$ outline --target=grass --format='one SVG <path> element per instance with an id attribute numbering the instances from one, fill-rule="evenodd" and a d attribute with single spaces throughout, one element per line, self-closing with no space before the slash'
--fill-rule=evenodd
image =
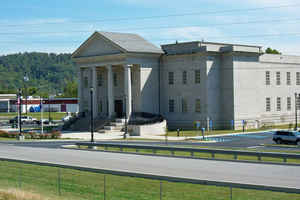
<path id="1" fill-rule="evenodd" d="M 0 200 L 44 200 L 49 199 L 44 197 L 43 197 L 37 194 L 36 194 L 29 192 L 20 190 L 12 189 L 3 190 L 3 192 L 0 188 Z"/>
<path id="2" fill-rule="evenodd" d="M 169 151 L 165 150 L 141 149 L 140 150 L 139 148 L 137 152 L 135 148 L 124 148 L 120 149 L 119 147 L 107 147 L 105 150 L 104 147 L 97 147 L 97 150 L 105 151 L 118 152 L 139 153 L 137 154 L 153 154 L 171 156 L 171 155 L 175 156 L 188 157 L 192 156 L 190 152 L 180 151 L 174 151 L 173 154 Z M 283 163 L 283 159 L 282 158 L 278 158 L 268 157 L 267 156 L 261 157 L 261 160 L 258 160 L 258 156 L 252 156 L 238 155 L 236 160 L 246 161 L 261 161 L 265 162 L 278 163 Z M 225 154 L 219 153 L 215 153 L 214 155 L 214 159 L 227 160 L 235 160 L 234 155 Z M 213 155 L 211 153 L 201 152 L 194 152 L 193 157 L 196 158 L 213 158 Z M 300 164 L 300 159 L 287 159 L 287 163 L 296 164 Z M 277 150 L 273 151 L 271 152 L 291 153 L 291 151 L 284 151 Z M 88 149 L 88 147 L 81 144 L 80 148 L 83 149 Z M 224 149 L 227 150 L 245 150 L 249 151 L 249 149 Z M 271 151 L 261 150 L 258 152 L 269 152 Z M 300 153 L 300 149 L 299 151 L 292 151 L 294 153 Z M 256 151 L 258 150 L 250 149 L 250 151 Z M 186 147 L 190 147 L 192 146 L 183 146 Z M 206 148 L 204 147 L 197 147 L 200 148 Z M 70 147 L 73 148 L 78 148 L 76 147 Z M 195 148 L 193 145 L 192 147 Z"/>
<path id="3" fill-rule="evenodd" d="M 52 119 L 53 120 L 61 120 L 65 115 L 66 117 L 66 113 L 64 112 L 50 112 L 50 116 Z M 12 113 L 0 113 L 0 117 L 4 117 L 9 118 L 9 119 L 17 116 L 18 114 L 14 112 Z M 40 112 L 36 113 L 32 113 L 28 112 L 27 116 L 30 116 L 37 119 L 38 120 L 40 120 L 41 116 L 41 113 Z M 46 118 L 47 119 L 49 115 L 49 112 L 43 112 L 43 118 Z M 26 116 L 26 114 L 24 113 L 21 114 L 24 116 Z"/>
<path id="4" fill-rule="evenodd" d="M 204 135 L 207 136 L 212 135 L 216 135 L 232 133 L 241 133 L 244 131 L 242 130 L 213 130 L 209 131 L 205 131 Z M 180 130 L 180 136 L 183 137 L 202 136 L 202 132 L 199 130 Z M 294 128 L 294 125 L 291 126 L 287 124 L 288 125 L 280 125 L 269 127 L 271 129 L 289 129 Z M 265 128 L 261 128 L 259 129 L 245 129 L 245 132 L 253 132 L 264 131 L 267 129 Z M 166 132 L 168 136 L 177 136 L 177 131 L 175 130 L 170 130 Z M 299 125 L 298 126 L 299 128 Z"/>
<path id="5" fill-rule="evenodd" d="M 230 189 L 226 187 L 209 186 L 205 185 L 162 181 L 139 178 L 112 175 L 80 171 L 79 170 L 65 169 L 27 164 L 23 164 L 14 162 L 0 161 L 0 188 L 4 191 L 10 188 L 17 188 L 23 191 L 29 191 L 30 194 L 37 194 L 44 196 L 48 199 L 65 200 L 70 199 L 74 200 L 85 199 L 98 199 L 103 200 L 105 191 L 106 200 L 147 200 L 160 199 L 160 187 L 163 200 L 173 200 L 177 199 L 184 200 L 224 200 L 230 199 Z M 300 194 L 290 194 L 277 192 L 250 190 L 233 188 L 232 193 L 234 200 L 245 200 L 249 199 L 264 200 L 279 200 L 283 199 L 296 200 L 300 199 Z M 11 200 L 28 200 L 26 199 L 15 199 L 11 198 Z"/>

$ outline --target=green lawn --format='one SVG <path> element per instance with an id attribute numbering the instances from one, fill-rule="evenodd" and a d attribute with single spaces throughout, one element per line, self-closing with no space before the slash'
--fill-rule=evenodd
<path id="1" fill-rule="evenodd" d="M 242 130 L 213 130 L 209 131 L 205 131 L 205 136 L 222 134 L 233 133 L 240 133 L 244 131 Z M 200 130 L 196 130 L 196 129 L 194 130 L 180 130 L 180 136 L 188 137 L 195 136 L 202 136 L 202 132 Z M 272 129 L 285 129 L 294 128 L 294 126 L 293 124 L 290 128 L 290 125 L 280 125 L 276 126 L 273 126 L 269 128 Z M 255 132 L 267 130 L 265 128 L 261 128 L 259 129 L 245 129 L 245 132 Z M 175 130 L 169 130 L 171 131 L 167 131 L 167 135 L 170 136 L 177 136 L 177 131 Z M 297 126 L 300 127 L 300 124 Z"/>
<path id="2" fill-rule="evenodd" d="M 0 161 L 0 189 L 4 190 L 8 188 L 17 188 L 35 193 L 40 194 L 50 199 L 63 200 L 83 200 L 92 199 L 103 200 L 105 191 L 106 200 L 149 200 L 160 199 L 160 185 L 161 187 L 162 200 L 226 200 L 230 199 L 230 188 L 184 183 L 176 183 L 164 181 L 160 184 L 160 180 L 154 180 L 139 178 L 121 176 L 79 171 L 80 170 L 62 169 L 51 167 L 39 166 L 12 162 Z M 250 190 L 233 188 L 232 193 L 233 200 L 281 200 L 283 199 L 296 200 L 300 199 L 300 194 L 290 194 L 277 192 Z"/>
<path id="3" fill-rule="evenodd" d="M 52 119 L 53 120 L 61 120 L 65 115 L 66 117 L 66 113 L 64 112 L 50 112 L 50 116 Z M 0 113 L 0 117 L 3 117 L 12 118 L 18 115 L 18 113 Z M 36 113 L 31 113 L 29 111 L 27 115 L 38 119 L 39 121 L 41 117 L 41 113 L 40 112 Z M 49 112 L 43 112 L 43 118 L 46 118 L 47 119 L 49 115 Z M 26 114 L 24 113 L 21 114 L 24 116 L 26 116 Z"/>

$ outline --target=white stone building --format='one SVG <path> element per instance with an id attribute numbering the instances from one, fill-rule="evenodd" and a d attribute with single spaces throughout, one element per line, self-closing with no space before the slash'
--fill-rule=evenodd
<path id="1" fill-rule="evenodd" d="M 194 127 L 194 121 L 200 121 L 202 127 L 211 128 L 240 128 L 243 121 L 245 125 L 255 127 L 261 126 L 267 123 L 293 123 L 295 114 L 295 92 L 300 92 L 300 56 L 275 55 L 263 54 L 261 47 L 257 46 L 204 42 L 200 41 L 162 45 L 161 49 L 146 41 L 138 35 L 132 34 L 101 32 L 96 32 L 74 52 L 72 57 L 79 67 L 79 112 L 90 111 L 90 87 L 94 87 L 94 117 L 98 116 L 112 118 L 124 116 L 125 110 L 128 116 L 136 112 L 144 112 L 164 115 L 170 128 L 189 128 Z"/>

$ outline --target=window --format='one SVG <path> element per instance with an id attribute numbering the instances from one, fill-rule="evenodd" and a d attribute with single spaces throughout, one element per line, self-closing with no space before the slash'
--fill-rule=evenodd
<path id="1" fill-rule="evenodd" d="M 174 110 L 175 103 L 174 99 L 169 99 L 169 111 L 170 113 L 175 111 Z"/>
<path id="2" fill-rule="evenodd" d="M 280 76 L 280 72 L 276 72 L 276 85 L 280 85 L 281 83 Z"/>
<path id="3" fill-rule="evenodd" d="M 195 70 L 195 82 L 196 84 L 200 84 L 200 70 Z"/>
<path id="4" fill-rule="evenodd" d="M 286 82 L 287 80 L 287 85 L 291 85 L 291 73 L 289 72 L 287 72 L 287 77 Z"/>
<path id="5" fill-rule="evenodd" d="M 272 98 L 268 97 L 266 99 L 266 111 L 269 112 L 271 111 L 271 99 Z"/>
<path id="6" fill-rule="evenodd" d="M 266 75 L 265 73 L 266 77 L 266 85 L 270 85 L 270 71 L 266 71 Z"/>
<path id="7" fill-rule="evenodd" d="M 296 75 L 296 85 L 300 85 L 300 72 L 297 72 Z"/>
<path id="8" fill-rule="evenodd" d="M 84 87 L 87 88 L 88 88 L 88 77 L 84 77 Z"/>
<path id="9" fill-rule="evenodd" d="M 118 76 L 117 78 L 117 73 L 113 73 L 113 83 L 116 88 L 117 84 L 117 80 Z"/>
<path id="10" fill-rule="evenodd" d="M 290 111 L 291 111 L 291 97 L 287 97 L 287 110 Z"/>
<path id="11" fill-rule="evenodd" d="M 183 84 L 187 84 L 187 72 L 185 71 L 183 71 L 182 76 L 182 82 Z"/>
<path id="12" fill-rule="evenodd" d="M 195 112 L 200 113 L 201 111 L 201 103 L 200 99 L 196 99 L 195 104 Z"/>
<path id="13" fill-rule="evenodd" d="M 169 85 L 173 85 L 174 83 L 174 72 L 169 72 L 168 75 L 168 79 Z"/>
<path id="14" fill-rule="evenodd" d="M 281 111 L 281 98 L 279 97 L 277 97 L 276 102 L 276 109 L 277 111 Z"/>
<path id="15" fill-rule="evenodd" d="M 188 112 L 188 108 L 187 101 L 186 99 L 182 99 L 182 111 L 183 113 L 187 113 Z"/>
<path id="16" fill-rule="evenodd" d="M 97 82 L 98 86 L 102 86 L 103 82 L 103 76 L 101 72 L 98 72 L 97 75 Z"/>

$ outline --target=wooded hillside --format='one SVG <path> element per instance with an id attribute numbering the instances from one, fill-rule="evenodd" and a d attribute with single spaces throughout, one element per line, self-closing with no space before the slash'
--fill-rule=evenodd
<path id="1" fill-rule="evenodd" d="M 76 90 L 77 85 L 76 82 L 77 77 L 75 65 L 71 62 L 71 54 L 67 54 L 41 53 L 34 52 L 32 53 L 25 53 L 13 54 L 4 56 L 0 56 L 0 93 L 15 93 L 18 88 L 24 88 L 24 76 L 26 73 L 29 79 L 26 83 L 27 86 L 32 93 L 39 93 L 48 94 L 71 93 L 65 90 Z M 65 96 L 73 96 L 76 94 L 69 94 Z"/>

